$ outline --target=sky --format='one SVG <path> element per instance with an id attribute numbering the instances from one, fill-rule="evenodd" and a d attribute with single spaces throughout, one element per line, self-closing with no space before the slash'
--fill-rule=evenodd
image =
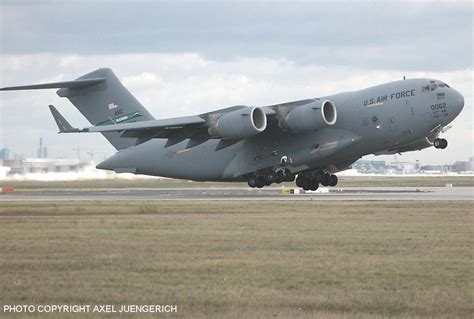
<path id="1" fill-rule="evenodd" d="M 432 149 L 392 156 L 370 156 L 369 159 L 412 161 L 417 159 L 426 164 L 450 163 L 474 156 L 473 109 L 473 4 L 469 1 L 365 2 L 321 1 L 305 2 L 174 1 L 170 2 L 108 1 L 2 1 L 0 5 L 0 86 L 71 80 L 100 67 L 111 67 L 125 85 L 156 118 L 193 115 L 232 105 L 266 105 L 359 89 L 403 78 L 426 77 L 440 79 L 460 91 L 466 97 L 464 110 L 444 136 L 449 140 L 449 147 L 445 151 Z M 53 103 L 74 126 L 84 127 L 90 125 L 68 100 L 59 98 L 53 90 L 5 92 L 0 93 L 0 148 L 9 147 L 11 152 L 34 158 L 40 135 L 47 146 L 51 157 L 77 157 L 77 147 L 85 160 L 93 152 L 96 161 L 112 155 L 114 150 L 102 136 L 93 134 L 57 134 L 57 127 L 46 106 Z"/>

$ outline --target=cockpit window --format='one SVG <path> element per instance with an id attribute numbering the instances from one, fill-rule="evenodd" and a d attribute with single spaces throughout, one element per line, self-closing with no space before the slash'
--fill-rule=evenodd
<path id="1" fill-rule="evenodd" d="M 436 90 L 439 86 L 441 88 L 445 87 L 449 88 L 449 85 L 440 81 L 439 80 L 437 84 L 437 82 L 433 80 L 430 80 L 429 84 L 425 85 L 422 86 L 422 92 L 428 92 Z"/>

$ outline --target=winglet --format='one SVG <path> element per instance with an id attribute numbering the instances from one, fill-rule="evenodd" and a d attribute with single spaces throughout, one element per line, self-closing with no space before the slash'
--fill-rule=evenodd
<path id="1" fill-rule="evenodd" d="M 49 105 L 49 108 L 52 114 L 54 119 L 57 124 L 59 129 L 59 133 L 79 132 L 79 129 L 75 128 L 72 127 L 69 123 L 59 112 L 53 105 Z"/>

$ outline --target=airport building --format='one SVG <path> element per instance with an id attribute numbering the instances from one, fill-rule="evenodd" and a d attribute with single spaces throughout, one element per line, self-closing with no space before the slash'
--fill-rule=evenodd
<path id="1" fill-rule="evenodd" d="M 10 159 L 9 150 L 8 148 L 4 148 L 0 149 L 0 159 L 1 161 L 5 161 Z"/>
<path id="2" fill-rule="evenodd" d="M 376 161 L 372 160 L 359 160 L 352 164 L 352 168 L 361 174 L 370 174 L 393 175 L 405 175 L 428 174 L 437 174 L 458 173 L 469 174 L 474 172 L 474 157 L 470 157 L 469 161 L 457 161 L 453 164 L 433 165 L 422 165 L 420 161 L 410 162 L 397 162 L 399 161 L 388 162 L 381 160 Z"/>
<path id="3" fill-rule="evenodd" d="M 39 148 L 37 150 L 37 158 L 48 158 L 48 150 L 46 146 L 43 146 L 43 141 L 42 137 L 40 137 L 39 142 Z"/>

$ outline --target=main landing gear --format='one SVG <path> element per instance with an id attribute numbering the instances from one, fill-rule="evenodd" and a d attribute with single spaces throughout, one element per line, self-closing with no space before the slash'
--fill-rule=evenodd
<path id="1" fill-rule="evenodd" d="M 321 171 L 310 173 L 303 173 L 299 174 L 296 180 L 296 185 L 304 190 L 310 190 L 314 191 L 318 189 L 320 184 L 324 186 L 336 186 L 338 182 L 338 179 L 336 175 L 332 175 L 328 173 Z"/>
<path id="2" fill-rule="evenodd" d="M 296 175 L 287 170 L 280 170 L 276 172 L 275 171 L 271 171 L 264 173 L 260 173 L 252 175 L 248 179 L 248 185 L 253 188 L 261 188 L 265 186 L 269 186 L 273 183 L 279 184 L 285 181 L 290 182 L 294 181 Z"/>
<path id="3" fill-rule="evenodd" d="M 433 143 L 433 146 L 437 149 L 445 149 L 448 145 L 448 141 L 446 139 L 436 138 Z"/>
<path id="4" fill-rule="evenodd" d="M 317 190 L 320 184 L 324 186 L 336 186 L 338 182 L 337 176 L 323 171 L 313 171 L 311 172 L 301 172 L 296 179 L 296 185 L 301 188 L 314 191 Z M 261 172 L 249 176 L 247 180 L 250 187 L 255 188 L 261 188 L 265 186 L 270 186 L 272 183 L 291 182 L 295 180 L 295 174 L 291 173 L 288 169 L 284 170 Z"/>

